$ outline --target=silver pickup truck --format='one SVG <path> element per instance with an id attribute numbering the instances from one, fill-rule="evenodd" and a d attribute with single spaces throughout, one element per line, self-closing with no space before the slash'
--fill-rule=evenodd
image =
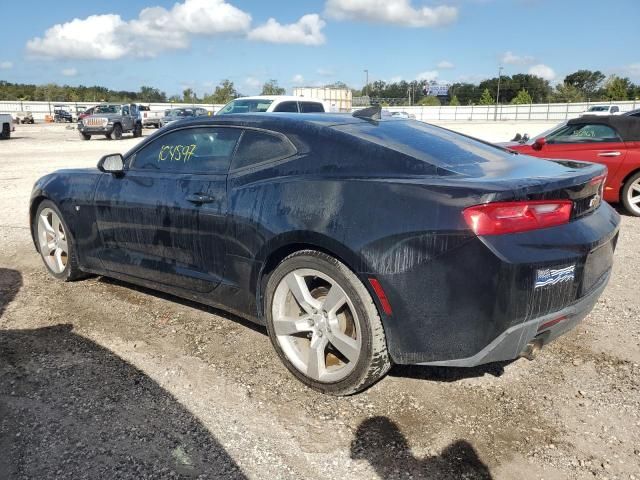
<path id="1" fill-rule="evenodd" d="M 78 129 L 83 140 L 90 140 L 93 135 L 105 135 L 109 140 L 113 138 L 117 140 L 121 139 L 123 133 L 131 132 L 135 138 L 142 136 L 142 123 L 139 116 L 137 105 L 128 103 L 109 103 L 96 106 L 92 115 L 85 117 L 78 122 Z"/>

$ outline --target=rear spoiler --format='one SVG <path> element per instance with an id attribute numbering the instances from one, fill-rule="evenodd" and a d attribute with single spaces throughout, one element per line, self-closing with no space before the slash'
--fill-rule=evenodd
<path id="1" fill-rule="evenodd" d="M 367 120 L 381 120 L 382 116 L 381 113 L 383 108 L 379 105 L 369 107 L 356 111 L 351 115 L 356 118 L 361 118 Z"/>

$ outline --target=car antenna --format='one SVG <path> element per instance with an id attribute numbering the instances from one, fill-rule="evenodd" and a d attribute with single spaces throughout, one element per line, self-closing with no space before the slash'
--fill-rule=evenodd
<path id="1" fill-rule="evenodd" d="M 380 105 L 373 106 L 358 110 L 353 113 L 352 116 L 357 118 L 361 118 L 367 120 L 381 120 L 382 114 L 381 116 L 382 108 Z"/>

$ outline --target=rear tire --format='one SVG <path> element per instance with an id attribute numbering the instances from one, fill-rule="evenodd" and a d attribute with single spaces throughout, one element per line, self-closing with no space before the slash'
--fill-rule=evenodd
<path id="1" fill-rule="evenodd" d="M 134 127 L 133 132 L 133 136 L 134 138 L 138 138 L 142 136 L 142 125 L 140 124 L 136 124 Z"/>
<path id="2" fill-rule="evenodd" d="M 264 308 L 268 333 L 275 350 L 283 363 L 298 380 L 313 389 L 333 395 L 349 395 L 365 389 L 383 377 L 391 366 L 383 326 L 373 299 L 357 276 L 345 265 L 327 254 L 310 250 L 304 250 L 292 254 L 283 260 L 269 276 L 266 287 Z"/>
<path id="3" fill-rule="evenodd" d="M 631 215 L 640 217 L 640 172 L 637 172 L 629 178 L 625 183 L 622 189 L 621 195 L 624 208 Z"/>
<path id="4" fill-rule="evenodd" d="M 73 281 L 87 276 L 79 267 L 74 243 L 68 227 L 58 207 L 52 201 L 44 200 L 39 205 L 33 220 L 33 230 L 36 235 L 38 250 L 49 273 L 58 280 L 67 281 Z"/>
<path id="5" fill-rule="evenodd" d="M 8 123 L 2 123 L 2 128 L 0 132 L 0 139 L 10 139 L 11 133 L 11 125 Z"/>

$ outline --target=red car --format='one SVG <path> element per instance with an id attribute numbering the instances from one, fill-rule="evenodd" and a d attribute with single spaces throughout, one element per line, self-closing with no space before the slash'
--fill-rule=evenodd
<path id="1" fill-rule="evenodd" d="M 524 143 L 516 143 L 502 144 L 507 148 L 525 154 L 544 158 L 578 160 L 598 163 L 607 166 L 608 172 L 603 195 L 605 201 L 612 203 L 622 203 L 627 212 L 635 216 L 640 216 L 640 118 L 632 116 L 616 116 L 603 117 L 587 116 L 571 120 Z"/>

